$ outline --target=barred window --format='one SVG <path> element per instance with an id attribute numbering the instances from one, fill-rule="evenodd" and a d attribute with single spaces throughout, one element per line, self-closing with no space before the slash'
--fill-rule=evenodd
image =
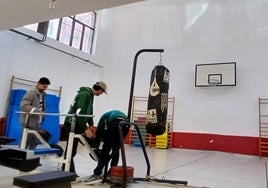
<path id="1" fill-rule="evenodd" d="M 62 18 L 55 19 L 45 22 L 24 26 L 25 27 L 34 31 L 36 31 L 49 37 L 60 42 L 90 54 L 92 54 L 93 42 L 94 34 L 95 30 L 96 14 L 95 12 L 88 12 L 90 13 L 85 13 L 77 15 L 70 16 Z"/>

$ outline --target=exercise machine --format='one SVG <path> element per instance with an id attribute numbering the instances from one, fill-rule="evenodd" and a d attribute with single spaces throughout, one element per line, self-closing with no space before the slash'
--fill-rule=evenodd
<path id="1" fill-rule="evenodd" d="M 71 131 L 70 133 L 68 142 L 69 142 L 66 153 L 66 157 L 63 156 L 63 151 L 61 147 L 56 145 L 50 145 L 48 142 L 45 131 L 29 130 L 28 128 L 24 128 L 20 147 L 16 148 L 7 146 L 0 146 L 0 165 L 6 166 L 12 168 L 25 172 L 32 171 L 40 165 L 40 157 L 43 156 L 54 155 L 52 156 L 56 156 L 52 159 L 57 162 L 65 165 L 64 171 L 69 171 L 71 158 L 71 153 L 73 145 L 73 140 L 76 138 L 80 140 L 81 142 L 88 150 L 93 159 L 97 161 L 98 157 L 86 140 L 82 135 L 74 133 L 74 128 L 77 117 L 94 117 L 94 115 L 87 115 L 79 114 L 80 110 L 79 110 L 74 114 L 68 114 L 48 113 L 26 112 L 22 112 L 20 111 L 16 113 L 26 113 L 26 120 L 27 122 L 30 115 L 67 116 L 72 117 L 71 127 Z M 34 134 L 42 144 L 42 147 L 31 150 L 26 150 L 26 141 L 29 134 Z M 0 137 L 1 145 L 14 141 L 14 139 L 5 137 Z"/>
<path id="2" fill-rule="evenodd" d="M 93 159 L 97 161 L 98 157 L 89 144 L 86 140 L 85 137 L 79 134 L 75 134 L 74 131 L 77 116 L 78 117 L 94 117 L 94 115 L 89 115 L 79 114 L 81 110 L 82 109 L 78 109 L 75 114 L 66 114 L 50 113 L 30 112 L 17 112 L 20 113 L 26 113 L 26 121 L 27 121 L 30 115 L 36 115 L 57 116 L 67 116 L 72 117 L 71 128 L 71 129 L 68 140 L 68 145 L 66 153 L 66 157 L 62 156 L 63 152 L 60 148 L 55 147 L 55 145 L 52 145 L 48 144 L 46 139 L 41 135 L 40 136 L 40 131 L 32 130 L 27 129 L 29 128 L 24 128 L 23 133 L 21 144 L 21 148 L 25 150 L 26 144 L 26 142 L 28 134 L 34 134 L 40 141 L 44 147 L 39 149 L 39 148 L 35 149 L 35 154 L 44 155 L 49 153 L 53 153 L 57 154 L 61 153 L 60 158 L 56 158 L 56 161 L 65 165 L 64 171 L 69 171 L 70 168 L 71 156 L 73 146 L 73 142 L 75 138 L 80 140 L 81 142 L 88 150 Z"/>

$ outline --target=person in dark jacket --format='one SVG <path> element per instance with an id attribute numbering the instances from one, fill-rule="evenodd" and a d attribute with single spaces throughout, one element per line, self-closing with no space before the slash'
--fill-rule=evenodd
<path id="1" fill-rule="evenodd" d="M 111 158 L 111 160 L 110 167 L 117 166 L 119 159 L 120 138 L 119 133 L 119 125 L 121 121 L 127 121 L 127 116 L 122 112 L 118 110 L 112 110 L 103 114 L 100 119 L 97 127 L 95 139 L 95 143 L 98 148 L 99 152 L 99 158 L 97 166 L 94 170 L 92 175 L 87 179 L 82 182 L 85 184 L 93 184 L 97 182 L 95 181 L 100 181 L 102 177 L 102 171 L 106 164 L 108 164 L 108 163 Z M 123 126 L 122 127 L 123 137 L 125 138 L 127 136 L 129 129 L 129 125 L 125 125 Z M 112 152 L 112 160 L 110 155 Z"/>
<path id="2" fill-rule="evenodd" d="M 99 81 L 94 84 L 92 88 L 86 87 L 80 87 L 80 88 L 73 102 L 70 107 L 68 114 L 75 114 L 78 109 L 82 109 L 81 110 L 78 114 L 89 115 L 93 115 L 93 108 L 94 96 L 98 96 L 104 93 L 106 93 L 107 88 L 106 84 L 102 81 Z M 90 131 L 93 126 L 93 117 L 81 117 L 77 116 L 74 131 L 75 134 L 80 134 L 85 136 L 92 139 L 93 135 L 92 131 Z M 71 162 L 69 171 L 72 172 L 76 173 L 75 168 L 74 159 L 73 159 L 77 153 L 77 149 L 79 141 L 80 140 L 75 138 L 73 143 L 72 154 Z M 67 142 L 64 156 L 66 157 L 66 153 L 68 146 L 68 142 L 69 134 L 71 130 L 71 125 L 72 117 L 68 116 L 65 119 L 64 124 L 65 130 L 67 137 Z M 65 164 L 64 163 L 61 170 L 65 170 Z M 78 174 L 77 177 L 79 177 Z"/>
<path id="3" fill-rule="evenodd" d="M 38 81 L 36 86 L 31 90 L 27 91 L 25 95 L 24 95 L 20 104 L 21 111 L 26 112 L 38 112 L 45 113 L 45 108 L 46 104 L 45 95 L 46 95 L 45 91 L 48 87 L 50 84 L 49 78 L 43 77 Z M 26 121 L 26 114 L 21 113 L 20 117 L 20 121 L 23 127 L 23 128 L 27 128 L 31 130 L 37 130 L 37 131 L 41 129 L 40 125 L 44 120 L 44 115 L 33 115 L 33 114 L 29 116 L 27 122 Z M 31 150 L 35 149 L 39 142 L 39 140 L 32 134 L 28 134 L 26 144 L 26 149 L 30 149 Z"/>

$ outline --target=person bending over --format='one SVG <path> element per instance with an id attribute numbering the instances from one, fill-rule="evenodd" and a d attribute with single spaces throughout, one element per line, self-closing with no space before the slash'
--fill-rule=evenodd
<path id="1" fill-rule="evenodd" d="M 99 159 L 96 167 L 93 172 L 93 175 L 92 175 L 87 179 L 82 182 L 85 184 L 93 184 L 97 182 L 95 181 L 100 181 L 102 177 L 102 171 L 106 164 L 107 166 L 111 158 L 111 162 L 110 167 L 117 166 L 119 159 L 120 138 L 119 131 L 119 125 L 121 121 L 125 121 L 127 120 L 127 116 L 122 112 L 118 110 L 112 110 L 103 114 L 99 120 L 96 132 L 95 143 L 99 151 L 98 155 Z M 129 129 L 130 125 L 125 125 L 123 126 L 122 127 L 123 137 L 125 138 L 127 136 Z M 112 151 L 112 160 L 110 154 Z"/>

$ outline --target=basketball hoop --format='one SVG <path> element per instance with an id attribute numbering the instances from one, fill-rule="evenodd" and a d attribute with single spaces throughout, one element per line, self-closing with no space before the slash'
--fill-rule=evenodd
<path id="1" fill-rule="evenodd" d="M 210 79 L 208 82 L 208 83 L 211 87 L 215 87 L 216 86 L 220 83 L 218 79 Z"/>

